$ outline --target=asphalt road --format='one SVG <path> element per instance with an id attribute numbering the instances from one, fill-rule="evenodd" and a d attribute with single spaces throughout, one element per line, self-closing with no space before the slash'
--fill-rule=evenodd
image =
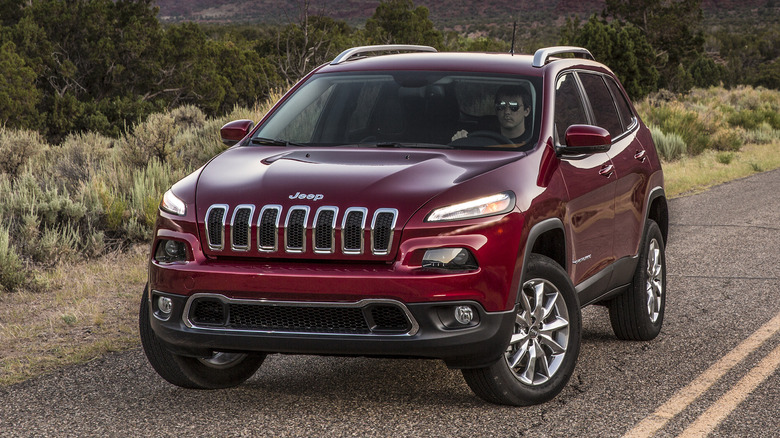
<path id="1" fill-rule="evenodd" d="M 605 308 L 591 307 L 584 310 L 582 352 L 571 383 L 555 400 L 541 406 L 518 408 L 489 405 L 472 395 L 459 372 L 450 370 L 438 361 L 296 356 L 271 356 L 255 376 L 237 389 L 210 391 L 183 390 L 166 383 L 153 372 L 140 349 L 111 355 L 0 390 L 0 436 L 428 436 L 432 437 L 615 436 L 677 436 L 780 437 L 780 429 L 780 245 L 780 169 L 720 186 L 704 193 L 671 201 L 671 234 L 668 249 L 668 291 L 666 321 L 661 335 L 652 342 L 625 342 L 614 339 Z"/>

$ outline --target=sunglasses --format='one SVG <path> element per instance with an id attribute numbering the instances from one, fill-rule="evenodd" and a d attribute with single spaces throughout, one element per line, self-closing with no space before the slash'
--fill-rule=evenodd
<path id="1" fill-rule="evenodd" d="M 503 101 L 495 104 L 495 110 L 498 111 L 504 111 L 508 105 L 512 112 L 517 112 L 523 104 L 516 102 L 507 102 Z"/>

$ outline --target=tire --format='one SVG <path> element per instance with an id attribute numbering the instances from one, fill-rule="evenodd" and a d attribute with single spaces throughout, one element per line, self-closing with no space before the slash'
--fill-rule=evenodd
<path id="1" fill-rule="evenodd" d="M 666 290 L 666 264 L 664 240 L 659 227 L 654 221 L 648 219 L 644 232 L 638 263 L 631 286 L 628 290 L 611 300 L 609 304 L 610 321 L 616 337 L 623 340 L 646 341 L 654 339 L 660 332 L 663 322 L 665 310 Z"/>
<path id="2" fill-rule="evenodd" d="M 567 384 L 574 370 L 580 349 L 581 321 L 579 302 L 574 288 L 566 272 L 550 258 L 531 253 L 516 308 L 517 314 L 511 341 L 504 355 L 489 367 L 462 370 L 465 380 L 474 393 L 483 399 L 492 403 L 519 406 L 525 406 L 543 403 L 555 397 Z"/>
<path id="3" fill-rule="evenodd" d="M 164 345 L 152 330 L 150 323 L 148 288 L 148 284 L 144 291 L 139 312 L 139 330 L 144 352 L 155 371 L 164 379 L 170 383 L 183 388 L 196 389 L 214 389 L 234 387 L 240 384 L 252 376 L 262 364 L 265 358 L 265 354 L 215 352 L 211 357 L 194 358 L 175 354 L 166 349 Z"/>

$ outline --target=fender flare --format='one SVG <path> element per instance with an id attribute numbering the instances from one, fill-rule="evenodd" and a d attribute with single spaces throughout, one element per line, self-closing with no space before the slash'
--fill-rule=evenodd
<path id="1" fill-rule="evenodd" d="M 562 232 L 565 238 L 566 234 L 563 222 L 560 218 L 555 217 L 543 220 L 531 227 L 525 245 L 521 267 L 517 285 L 518 285 L 515 296 L 515 303 L 517 303 L 517 299 L 523 279 L 525 276 L 527 265 L 534 246 L 539 237 L 543 234 L 550 231 L 558 229 Z M 564 242 L 564 259 L 568 261 L 568 249 L 566 244 Z M 563 266 L 563 269 L 568 272 L 567 266 Z"/>

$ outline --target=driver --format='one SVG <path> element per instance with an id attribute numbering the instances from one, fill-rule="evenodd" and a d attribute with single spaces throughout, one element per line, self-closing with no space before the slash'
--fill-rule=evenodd
<path id="1" fill-rule="evenodd" d="M 531 111 L 531 97 L 529 92 L 523 87 L 519 85 L 506 85 L 499 88 L 494 99 L 495 109 L 496 114 L 500 127 L 500 133 L 509 139 L 518 146 L 523 146 L 529 140 L 531 132 L 526 130 L 526 125 L 525 120 L 529 115 Z M 464 130 L 460 130 L 452 137 L 452 141 L 466 137 L 469 133 Z"/>

